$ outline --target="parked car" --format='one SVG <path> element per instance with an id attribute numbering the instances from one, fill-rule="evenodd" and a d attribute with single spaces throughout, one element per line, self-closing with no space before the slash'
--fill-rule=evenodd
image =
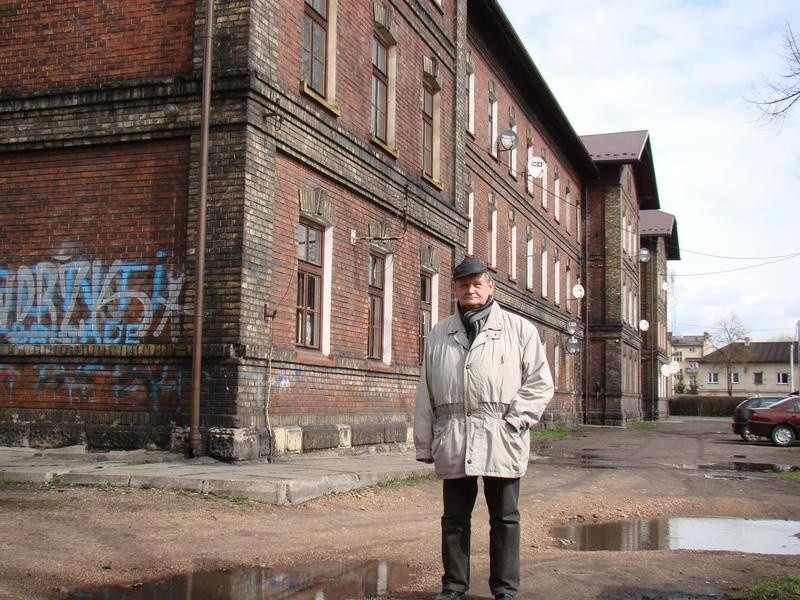
<path id="1" fill-rule="evenodd" d="M 747 427 L 752 434 L 757 436 L 768 437 L 778 446 L 790 446 L 797 440 L 800 433 L 800 396 L 793 395 L 768 407 L 751 409 L 748 420 Z"/>
<path id="2" fill-rule="evenodd" d="M 750 442 L 758 439 L 758 436 L 752 434 L 747 425 L 749 415 L 751 409 L 768 407 L 787 397 L 786 395 L 778 395 L 776 396 L 752 396 L 747 398 L 736 406 L 733 415 L 732 429 L 734 434 L 741 436 L 743 440 Z"/>

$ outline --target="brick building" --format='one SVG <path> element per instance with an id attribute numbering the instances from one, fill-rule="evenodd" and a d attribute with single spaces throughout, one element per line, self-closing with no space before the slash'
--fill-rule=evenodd
<path id="1" fill-rule="evenodd" d="M 191 410 L 195 296 L 199 280 L 204 280 L 200 423 L 203 451 L 220 458 L 245 459 L 272 453 L 408 441 L 421 344 L 432 325 L 451 311 L 450 271 L 466 253 L 485 259 L 495 271 L 498 301 L 538 324 L 556 377 L 557 395 L 545 417 L 548 422 L 580 423 L 589 409 L 581 395 L 589 353 L 568 354 L 568 324 L 587 351 L 586 305 L 571 290 L 590 285 L 585 260 L 587 189 L 597 169 L 496 2 L 423 0 L 413 6 L 394 1 L 278 0 L 215 3 L 205 239 L 197 238 L 203 162 L 200 130 L 206 2 L 177 0 L 158 8 L 143 0 L 105 3 L 78 0 L 7 6 L 0 28 L 6 43 L 0 50 L 0 185 L 3 232 L 0 253 L 0 444 L 45 447 L 79 443 L 95 448 L 184 447 Z M 629 343 L 628 360 L 639 360 L 635 328 L 627 322 L 616 327 Z M 630 256 L 614 259 L 639 282 Z M 205 245 L 203 278 L 195 271 L 201 241 Z M 642 201 L 641 208 L 657 208 L 657 198 Z M 590 231 L 601 235 L 605 220 Z"/>
<path id="2" fill-rule="evenodd" d="M 595 424 L 624 425 L 632 421 L 666 416 L 666 398 L 668 391 L 660 368 L 671 360 L 667 335 L 667 297 L 662 282 L 666 280 L 666 261 L 680 258 L 675 218 L 661 211 L 650 139 L 647 130 L 616 133 L 581 136 L 600 173 L 600 179 L 589 189 L 588 216 L 588 329 L 589 333 L 587 398 L 585 422 Z"/>

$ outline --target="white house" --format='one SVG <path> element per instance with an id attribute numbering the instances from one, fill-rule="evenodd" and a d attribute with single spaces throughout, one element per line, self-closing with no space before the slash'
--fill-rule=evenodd
<path id="1" fill-rule="evenodd" d="M 744 342 L 735 342 L 697 359 L 698 372 L 696 378 L 699 395 L 730 395 L 737 396 L 787 394 L 797 389 L 800 383 L 797 377 L 798 369 L 798 342 Z"/>

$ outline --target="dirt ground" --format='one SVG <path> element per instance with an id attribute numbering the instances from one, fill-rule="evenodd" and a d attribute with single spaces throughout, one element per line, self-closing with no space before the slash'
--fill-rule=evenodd
<path id="1" fill-rule="evenodd" d="M 391 598 L 429 598 L 439 590 L 439 541 L 440 483 L 431 480 L 415 485 L 388 486 L 321 498 L 294 508 L 153 489 L 51 487 L 17 484 L 0 484 L 0 599 L 61 599 L 86 586 L 137 583 L 196 571 L 255 566 L 319 573 L 322 565 L 361 564 L 375 560 L 407 565 L 412 575 Z M 676 550 L 582 552 L 573 549 L 551 536 L 550 528 L 563 524 L 674 516 L 719 516 L 800 520 L 800 484 L 757 471 L 741 470 L 741 462 L 800 466 L 800 446 L 779 449 L 765 442 L 748 444 L 730 434 L 728 421 L 674 418 L 646 429 L 593 428 L 535 449 L 528 472 L 522 483 L 522 587 L 519 598 L 566 599 L 744 598 L 735 585 L 753 583 L 771 576 L 800 573 L 800 556 Z M 488 529 L 485 505 L 480 498 L 473 518 L 471 599 L 488 598 Z M 277 597 L 233 594 L 229 598 Z"/>

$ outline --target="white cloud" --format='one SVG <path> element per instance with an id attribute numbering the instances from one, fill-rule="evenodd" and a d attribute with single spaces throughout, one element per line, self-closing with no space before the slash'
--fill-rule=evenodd
<path id="1" fill-rule="evenodd" d="M 768 258 L 800 252 L 798 194 L 800 187 L 800 106 L 779 128 L 759 122 L 757 109 L 751 102 L 767 80 L 775 80 L 786 70 L 781 49 L 787 24 L 800 34 L 800 3 L 793 0 L 766 0 L 756 6 L 743 0 L 652 0 L 647 2 L 564 0 L 555 1 L 499 0 L 501 6 L 578 134 L 646 129 L 650 132 L 662 210 L 676 215 L 683 259 L 668 264 L 675 277 L 669 327 L 677 333 L 712 332 L 717 321 L 735 312 L 758 341 L 791 335 L 800 316 L 800 256 L 770 265 L 747 268 L 769 262 Z"/>

